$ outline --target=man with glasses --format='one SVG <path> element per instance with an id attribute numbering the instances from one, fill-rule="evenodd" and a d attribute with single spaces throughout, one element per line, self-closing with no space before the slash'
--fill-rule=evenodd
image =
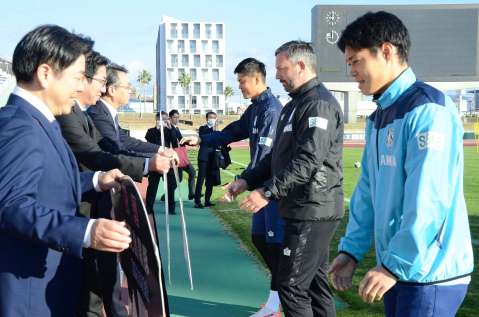
<path id="1" fill-rule="evenodd" d="M 115 146 L 117 151 L 122 152 L 130 152 L 131 154 L 140 153 L 155 153 L 159 151 L 160 145 L 145 142 L 129 136 L 119 125 L 118 114 L 118 109 L 122 106 L 126 105 L 129 101 L 130 87 L 128 81 L 127 70 L 125 67 L 115 64 L 107 65 L 106 88 L 102 93 L 101 99 L 97 101 L 94 107 L 89 108 L 88 113 L 102 136 L 112 141 Z"/>

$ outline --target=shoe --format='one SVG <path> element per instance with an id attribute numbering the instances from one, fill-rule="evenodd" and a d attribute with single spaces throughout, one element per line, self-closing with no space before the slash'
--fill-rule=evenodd
<path id="1" fill-rule="evenodd" d="M 262 307 L 259 311 L 249 317 L 279 317 L 281 316 L 281 312 L 276 312 L 266 307 Z"/>
<path id="2" fill-rule="evenodd" d="M 205 205 L 203 206 L 208 207 L 215 206 L 215 204 L 210 202 L 205 202 Z"/>
<path id="3" fill-rule="evenodd" d="M 163 194 L 160 199 L 161 201 L 165 201 L 165 197 Z"/>
<path id="4" fill-rule="evenodd" d="M 200 203 L 195 203 L 194 206 L 194 208 L 204 208 L 204 206 Z"/>

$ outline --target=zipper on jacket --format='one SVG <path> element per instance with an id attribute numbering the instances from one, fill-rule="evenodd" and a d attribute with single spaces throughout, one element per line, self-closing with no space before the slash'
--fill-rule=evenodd
<path id="1" fill-rule="evenodd" d="M 377 167 L 379 171 L 380 162 L 379 159 L 379 132 L 380 128 L 379 124 L 381 123 L 382 110 L 380 106 L 378 104 L 378 107 L 375 119 L 374 125 L 376 129 L 376 151 Z"/>

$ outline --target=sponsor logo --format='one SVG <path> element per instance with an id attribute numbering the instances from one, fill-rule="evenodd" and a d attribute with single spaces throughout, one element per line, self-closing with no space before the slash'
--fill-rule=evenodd
<path id="1" fill-rule="evenodd" d="M 284 127 L 283 132 L 292 132 L 292 124 L 290 124 L 292 123 L 288 124 Z"/>
<path id="2" fill-rule="evenodd" d="M 380 165 L 385 166 L 395 167 L 397 166 L 395 157 L 392 155 L 387 155 L 381 154 L 380 159 Z"/>
<path id="3" fill-rule="evenodd" d="M 325 130 L 327 129 L 328 121 L 327 119 L 320 117 L 309 117 L 308 120 L 308 124 L 309 128 L 319 128 Z"/>
<path id="4" fill-rule="evenodd" d="M 428 132 L 419 133 L 417 136 L 417 141 L 419 150 L 431 149 L 439 151 L 441 151 L 444 149 L 445 141 L 445 137 L 443 133 L 431 131 L 426 131 Z"/>
<path id="5" fill-rule="evenodd" d="M 271 147 L 272 143 L 272 138 L 266 137 L 260 137 L 259 143 L 260 145 L 264 145 L 268 147 Z"/>

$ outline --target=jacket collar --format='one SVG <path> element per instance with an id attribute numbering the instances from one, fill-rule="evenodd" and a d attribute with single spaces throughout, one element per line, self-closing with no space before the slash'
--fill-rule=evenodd
<path id="1" fill-rule="evenodd" d="M 267 87 L 267 89 L 258 96 L 255 98 L 251 100 L 253 104 L 261 103 L 267 100 L 272 97 L 272 93 L 269 87 Z"/>
<path id="2" fill-rule="evenodd" d="M 384 92 L 380 95 L 375 95 L 373 100 L 377 105 L 383 109 L 388 107 L 392 105 L 402 94 L 416 82 L 416 77 L 414 73 L 410 67 L 409 67 L 398 76 Z"/>
<path id="3" fill-rule="evenodd" d="M 289 94 L 289 96 L 293 99 L 294 99 L 304 94 L 316 86 L 320 85 L 320 82 L 317 77 L 314 77 L 314 78 L 305 83 Z"/>

